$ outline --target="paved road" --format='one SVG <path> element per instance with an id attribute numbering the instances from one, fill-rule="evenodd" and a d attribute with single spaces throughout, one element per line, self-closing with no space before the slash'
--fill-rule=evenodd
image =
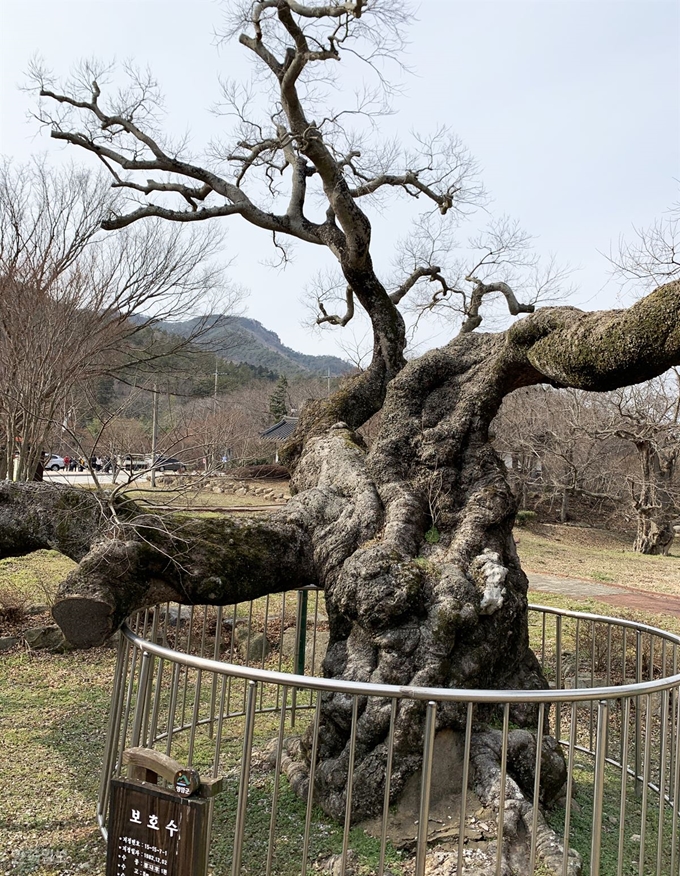
<path id="1" fill-rule="evenodd" d="M 605 584 L 594 581 L 528 572 L 530 593 L 545 592 L 580 598 L 590 598 L 613 605 L 652 612 L 660 614 L 665 613 L 680 617 L 680 596 L 676 596 L 631 588 L 613 584 Z"/>
<path id="2" fill-rule="evenodd" d="M 94 486 L 95 482 L 89 472 L 70 472 L 66 473 L 62 471 L 57 472 L 47 471 L 44 474 L 44 480 L 55 483 L 67 484 L 75 486 Z M 114 483 L 111 474 L 97 473 L 97 479 L 100 485 L 110 485 Z M 128 474 L 123 472 L 119 472 L 115 483 L 119 484 L 127 482 Z M 143 482 L 147 475 L 144 475 L 138 479 Z"/>

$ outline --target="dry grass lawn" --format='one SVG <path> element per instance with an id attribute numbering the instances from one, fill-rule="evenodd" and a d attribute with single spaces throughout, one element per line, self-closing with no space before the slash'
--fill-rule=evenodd
<path id="1" fill-rule="evenodd" d="M 55 551 L 39 550 L 25 557 L 0 559 L 0 611 L 13 599 L 17 605 L 25 607 L 52 606 L 57 585 L 76 565 L 71 560 Z M 0 630 L 3 623 L 0 619 Z"/>
<path id="2" fill-rule="evenodd" d="M 243 495 L 235 495 L 231 493 L 214 493 L 208 490 L 196 489 L 189 486 L 181 488 L 160 486 L 153 490 L 150 486 L 132 486 L 127 492 L 133 499 L 155 505 L 199 508 L 222 508 L 226 510 L 239 507 L 257 508 L 281 503 L 285 500 L 278 498 L 274 500 L 250 493 Z M 242 482 L 252 488 L 262 488 L 273 489 L 278 496 L 283 493 L 286 499 L 289 495 L 288 481 L 254 480 Z"/>
<path id="3" fill-rule="evenodd" d="M 680 545 L 675 544 L 669 556 L 645 556 L 632 551 L 632 539 L 603 530 L 576 526 L 542 525 L 532 524 L 530 528 L 516 528 L 515 537 L 518 542 L 518 551 L 524 571 L 593 580 L 599 582 L 617 584 L 633 588 L 676 595 L 680 595 Z"/>

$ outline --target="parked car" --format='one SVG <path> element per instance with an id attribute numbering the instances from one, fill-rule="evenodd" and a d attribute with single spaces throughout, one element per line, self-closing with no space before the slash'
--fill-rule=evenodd
<path id="1" fill-rule="evenodd" d="M 127 454 L 129 455 L 117 457 L 117 464 L 120 469 L 131 472 L 132 471 L 141 471 L 147 469 L 151 463 L 143 455 L 135 454 Z"/>
<path id="2" fill-rule="evenodd" d="M 63 457 L 55 454 L 51 454 L 44 460 L 43 466 L 45 470 L 54 471 L 65 469 L 65 461 Z"/>
<path id="3" fill-rule="evenodd" d="M 165 456 L 157 456 L 155 464 L 153 467 L 160 472 L 167 471 L 182 472 L 186 470 L 185 464 L 176 458 Z M 152 458 L 148 457 L 147 463 L 149 468 L 152 467 Z"/>

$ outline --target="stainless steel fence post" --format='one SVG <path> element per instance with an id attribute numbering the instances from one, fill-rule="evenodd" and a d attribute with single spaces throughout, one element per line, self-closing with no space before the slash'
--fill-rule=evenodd
<path id="1" fill-rule="evenodd" d="M 673 796 L 672 824 L 671 847 L 671 867 L 670 872 L 672 876 L 677 872 L 676 867 L 677 856 L 679 851 L 678 846 L 678 824 L 680 801 L 680 688 L 675 688 L 674 691 L 676 704 L 675 715 L 673 722 L 675 736 L 674 755 L 674 766 L 671 775 L 671 779 L 674 783 Z M 674 663 L 677 669 L 677 660 L 674 655 Z"/>
<path id="2" fill-rule="evenodd" d="M 137 747 L 140 743 L 142 729 L 148 696 L 148 687 L 151 674 L 150 670 L 152 665 L 153 657 L 149 652 L 144 651 L 142 655 L 139 679 L 137 693 L 131 743 L 132 747 Z"/>
<path id="3" fill-rule="evenodd" d="M 592 825 L 591 854 L 591 876 L 600 876 L 600 863 L 604 790 L 604 782 L 606 758 L 606 741 L 608 714 L 608 701 L 599 701 L 597 715 L 597 728 L 595 758 Z"/>
<path id="4" fill-rule="evenodd" d="M 662 696 L 661 737 L 660 745 L 661 749 L 661 753 L 659 771 L 659 809 L 657 843 L 657 865 L 656 876 L 661 876 L 662 869 L 665 809 L 665 793 L 668 747 L 667 735 L 668 725 L 669 697 L 668 691 L 663 691 Z"/>
<path id="5" fill-rule="evenodd" d="M 619 819 L 619 835 L 617 876 L 623 876 L 624 856 L 624 847 L 626 827 L 625 823 L 627 798 L 629 739 L 630 727 L 630 710 L 631 702 L 630 698 L 626 698 L 622 705 L 621 774 L 621 785 Z"/>
<path id="6" fill-rule="evenodd" d="M 201 699 L 202 676 L 203 674 L 201 668 L 196 671 L 196 679 L 194 691 L 194 700 L 192 718 L 189 734 L 189 742 L 187 758 L 188 765 L 193 765 L 194 750 L 196 730 L 198 726 L 199 722 Z"/>
<path id="7" fill-rule="evenodd" d="M 387 743 L 387 756 L 385 778 L 385 784 L 383 804 L 380 857 L 378 871 L 378 876 L 383 876 L 384 872 L 386 850 L 387 834 L 387 825 L 389 813 L 391 778 L 394 748 L 394 738 L 398 701 L 394 697 L 391 702 L 390 722 L 390 726 Z"/>
<path id="8" fill-rule="evenodd" d="M 116 742 L 119 737 L 119 729 L 124 688 L 124 669 L 127 665 L 128 659 L 129 646 L 122 634 L 119 641 L 111 702 L 104 757 L 104 764 L 101 775 L 98 797 L 97 812 L 100 826 L 103 826 L 106 818 L 106 810 L 108 803 L 108 788 L 116 757 Z"/>
<path id="9" fill-rule="evenodd" d="M 568 869 L 572 802 L 573 777 L 574 767 L 574 756 L 576 743 L 577 727 L 577 703 L 573 702 L 571 707 L 567 777 L 565 814 L 563 844 L 563 859 L 562 876 L 568 876 Z"/>
<path id="10" fill-rule="evenodd" d="M 673 742 L 675 738 L 674 734 L 680 732 L 678 724 L 672 717 L 675 712 L 676 705 L 680 691 L 676 688 L 672 688 L 670 692 L 670 698 L 669 707 L 674 733 L 671 737 L 670 774 L 674 776 L 676 772 L 675 765 L 675 746 Z M 673 651 L 671 675 L 677 675 L 678 671 L 678 652 L 677 645 L 673 644 Z M 676 796 L 674 787 L 670 787 L 671 800 L 675 800 Z"/>
<path id="11" fill-rule="evenodd" d="M 131 648 L 130 666 L 129 671 L 126 666 L 125 681 L 126 690 L 125 697 L 125 703 L 123 708 L 118 745 L 119 752 L 125 749 L 128 732 L 134 687 L 134 680 L 137 669 L 137 661 L 140 654 L 139 648 L 133 644 Z M 117 768 L 116 775 L 120 775 L 120 769 L 121 765 L 119 760 Z"/>
<path id="12" fill-rule="evenodd" d="M 346 871 L 347 857 L 349 846 L 349 837 L 351 822 L 354 766 L 356 747 L 356 740 L 358 725 L 358 707 L 359 699 L 357 695 L 353 695 L 349 756 L 346 790 L 345 816 L 341 857 L 341 861 L 340 876 L 345 876 Z"/>
<path id="13" fill-rule="evenodd" d="M 232 863 L 232 876 L 236 876 L 240 873 L 246 816 L 254 727 L 257 690 L 257 683 L 249 680 L 247 691 L 247 702 L 245 712 L 246 716 L 241 764 L 241 770 L 239 786 Z"/>
<path id="14" fill-rule="evenodd" d="M 634 762 L 635 776 L 635 794 L 638 798 L 641 793 L 640 777 L 641 767 L 641 725 L 640 706 L 641 696 L 638 695 L 635 699 L 635 758 Z M 642 642 L 641 633 L 638 629 L 636 632 L 636 683 L 641 683 L 642 679 Z"/>
<path id="15" fill-rule="evenodd" d="M 563 687 L 562 676 L 562 616 L 557 614 L 556 621 L 556 687 L 559 691 Z M 555 737 L 559 742 L 561 739 L 561 702 L 558 700 L 555 705 Z M 578 667 L 576 667 L 576 673 L 578 673 Z"/>
<path id="16" fill-rule="evenodd" d="M 170 695 L 170 701 L 168 709 L 168 713 L 166 737 L 166 755 L 170 756 L 174 731 L 174 725 L 176 714 L 177 703 L 180 680 L 181 668 L 181 663 L 175 663 L 172 675 Z"/>
<path id="17" fill-rule="evenodd" d="M 288 690 L 287 686 L 283 686 L 282 693 L 283 700 L 280 712 L 279 727 L 277 742 L 274 778 L 274 785 L 272 797 L 272 808 L 271 812 L 266 869 L 266 876 L 271 876 L 274 854 L 279 787 L 286 715 L 287 695 Z"/>
<path id="18" fill-rule="evenodd" d="M 648 693 L 645 697 L 645 739 L 642 772 L 641 821 L 640 832 L 640 843 L 639 876 L 649 876 L 644 872 L 645 862 L 647 821 L 648 796 L 650 788 L 651 754 L 652 730 L 651 726 L 652 708 L 652 695 Z"/>
<path id="19" fill-rule="evenodd" d="M 539 706 L 537 727 L 536 742 L 535 771 L 534 779 L 533 804 L 530 856 L 530 870 L 533 875 L 535 868 L 537 846 L 537 840 L 538 818 L 540 807 L 540 779 L 542 756 L 543 733 L 545 709 L 545 704 L 540 702 Z"/>
<path id="20" fill-rule="evenodd" d="M 429 701 L 426 708 L 421 789 L 416 860 L 415 876 L 423 876 L 425 868 L 425 859 L 427 851 L 427 843 L 431 784 L 437 704 L 433 701 Z"/>
<path id="21" fill-rule="evenodd" d="M 464 749 L 462 782 L 460 808 L 458 854 L 457 863 L 457 874 L 462 873 L 462 848 L 465 838 L 465 825 L 467 801 L 467 790 L 469 775 L 470 749 L 472 732 L 473 703 L 469 701 L 467 708 L 465 745 Z"/>
<path id="22" fill-rule="evenodd" d="M 148 690 L 145 696 L 145 704 L 141 735 L 141 741 L 143 745 L 147 738 L 151 709 L 151 691 L 153 688 L 153 681 L 155 658 L 151 665 L 148 683 Z M 154 609 L 149 637 L 152 642 L 156 643 L 158 632 L 158 627 L 159 611 Z"/>
<path id="23" fill-rule="evenodd" d="M 216 733 L 215 738 L 212 770 L 211 771 L 213 779 L 219 776 L 221 745 L 224 717 L 226 694 L 226 685 L 227 679 L 225 675 L 221 675 L 221 689 Z M 215 797 L 210 799 L 210 806 L 207 830 L 206 833 L 206 840 L 209 850 L 213 826 Z"/>
<path id="24" fill-rule="evenodd" d="M 216 626 L 213 653 L 213 660 L 218 661 L 220 654 L 223 618 L 223 606 L 218 606 L 216 616 Z M 212 679 L 210 705 L 210 719 L 208 735 L 212 739 L 214 731 L 214 726 L 217 690 L 217 681 L 218 677 L 216 673 L 212 673 Z"/>
<path id="25" fill-rule="evenodd" d="M 158 669 L 156 683 L 156 687 L 150 725 L 147 738 L 147 746 L 152 748 L 156 740 L 157 728 L 160 705 L 165 661 L 162 657 L 158 662 Z"/>
<path id="26" fill-rule="evenodd" d="M 317 692 L 317 698 L 313 728 L 314 726 L 309 774 L 309 780 L 305 818 L 305 825 L 303 839 L 302 857 L 301 876 L 306 876 L 308 853 L 309 855 L 309 842 L 314 795 L 317 756 L 321 711 L 321 695 Z"/>
<path id="27" fill-rule="evenodd" d="M 496 869 L 496 876 L 502 876 L 502 850 L 504 826 L 506 786 L 507 768 L 507 757 L 509 726 L 509 714 L 510 706 L 507 702 L 504 707 L 500 772 L 499 783 L 499 806 L 497 832 Z M 461 838 L 459 830 L 459 839 L 458 870 L 461 871 L 462 857 Z"/>

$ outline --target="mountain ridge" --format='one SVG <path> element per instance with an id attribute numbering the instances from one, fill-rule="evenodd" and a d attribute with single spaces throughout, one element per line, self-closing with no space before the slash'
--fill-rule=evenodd
<path id="1" fill-rule="evenodd" d="M 353 371 L 353 365 L 335 356 L 316 355 L 300 353 L 283 344 L 277 334 L 253 318 L 218 314 L 179 322 L 162 321 L 157 326 L 164 331 L 182 336 L 189 336 L 207 319 L 208 327 L 202 330 L 199 344 L 202 348 L 211 350 L 226 360 L 264 367 L 288 377 L 298 377 L 316 375 L 340 376 Z"/>

